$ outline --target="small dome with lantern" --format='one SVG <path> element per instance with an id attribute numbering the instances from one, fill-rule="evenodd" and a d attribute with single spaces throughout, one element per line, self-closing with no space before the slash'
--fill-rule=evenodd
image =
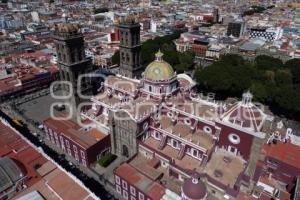
<path id="1" fill-rule="evenodd" d="M 233 125 L 238 126 L 251 131 L 258 132 L 260 131 L 265 121 L 267 116 L 266 115 L 258 106 L 253 103 L 252 102 L 253 95 L 248 91 L 243 94 L 242 101 L 236 103 L 232 106 L 225 112 L 221 118 L 223 122 L 225 122 Z"/>
<path id="2" fill-rule="evenodd" d="M 200 176 L 198 173 L 194 172 L 190 178 L 186 180 L 185 181 L 182 187 L 182 199 L 185 200 L 206 200 L 207 196 L 207 190 L 205 184 L 200 180 Z"/>
<path id="3" fill-rule="evenodd" d="M 176 75 L 171 65 L 162 59 L 163 55 L 163 54 L 160 50 L 154 55 L 156 56 L 156 60 L 150 63 L 146 68 L 144 74 L 144 78 L 149 80 L 156 81 L 160 81 L 169 80 L 173 78 Z"/>

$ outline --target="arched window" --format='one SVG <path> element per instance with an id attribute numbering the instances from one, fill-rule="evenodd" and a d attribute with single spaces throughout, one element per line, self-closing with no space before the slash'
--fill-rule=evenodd
<path id="1" fill-rule="evenodd" d="M 128 157 L 129 155 L 128 147 L 125 145 L 123 145 L 122 148 L 122 154 L 123 156 Z"/>

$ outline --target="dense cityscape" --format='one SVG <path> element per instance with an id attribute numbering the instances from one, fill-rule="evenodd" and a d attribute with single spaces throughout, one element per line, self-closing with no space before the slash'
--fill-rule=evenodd
<path id="1" fill-rule="evenodd" d="M 0 0 L 0 200 L 104 200 L 108 199 L 133 200 L 300 200 L 300 2 L 296 0 L 84 0 Z"/>

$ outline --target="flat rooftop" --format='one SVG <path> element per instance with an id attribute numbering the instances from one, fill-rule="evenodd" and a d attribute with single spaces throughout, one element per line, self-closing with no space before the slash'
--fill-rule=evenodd
<path id="1" fill-rule="evenodd" d="M 207 164 L 204 171 L 207 174 L 212 178 L 220 182 L 225 185 L 230 185 L 228 186 L 233 187 L 236 182 L 238 177 L 244 170 L 246 166 L 246 164 L 244 160 L 227 152 L 222 150 L 219 150 L 213 153 L 211 158 Z"/>
<path id="2" fill-rule="evenodd" d="M 114 76 L 111 75 L 106 78 L 105 83 L 106 84 L 111 87 L 113 87 L 120 90 L 126 91 L 132 93 L 137 89 L 138 83 L 129 79 L 123 77 L 115 76 Z"/>
<path id="3" fill-rule="evenodd" d="M 145 157 L 140 154 L 136 154 L 138 155 L 132 160 L 131 160 L 129 164 L 139 171 L 141 172 L 152 180 L 155 181 L 159 179 L 162 175 L 162 173 L 156 170 L 156 169 L 149 165 L 149 160 L 145 158 Z"/>
<path id="4" fill-rule="evenodd" d="M 213 147 L 214 143 L 212 136 L 199 129 L 195 128 L 197 129 L 194 132 L 191 128 L 191 126 L 187 125 L 186 124 L 182 122 L 178 122 L 174 125 L 169 117 L 165 115 L 163 115 L 160 120 L 161 128 L 162 129 L 177 136 L 179 136 L 187 141 L 189 141 L 195 144 L 208 150 L 209 150 Z"/>
<path id="5" fill-rule="evenodd" d="M 166 100 L 167 105 L 175 106 L 174 107 L 174 108 L 179 110 L 202 118 L 210 121 L 214 119 L 219 118 L 219 114 L 217 108 L 217 107 L 207 104 L 203 99 L 203 102 L 194 100 L 188 100 L 183 97 L 179 94 L 176 95 L 178 96 L 174 96 L 169 99 Z"/>
<path id="6" fill-rule="evenodd" d="M 38 191 L 45 199 L 58 200 L 65 199 L 63 200 L 83 199 L 87 198 L 93 199 L 90 193 L 80 186 L 76 181 L 69 177 L 66 173 L 62 171 L 55 165 L 50 161 L 41 166 L 38 170 L 42 179 L 32 186 L 28 188 L 20 193 L 15 197 L 17 199 L 34 191 Z"/>
<path id="7" fill-rule="evenodd" d="M 179 150 L 177 150 L 167 145 L 162 149 L 159 149 L 159 141 L 151 137 L 149 137 L 143 142 L 147 145 L 155 149 L 162 154 L 172 158 L 175 163 L 175 164 L 184 169 L 191 170 L 195 170 L 195 168 L 198 172 L 202 172 L 202 167 L 200 167 L 201 161 L 194 158 L 186 154 L 184 156 L 181 160 L 177 159 L 178 153 L 179 155 Z"/>

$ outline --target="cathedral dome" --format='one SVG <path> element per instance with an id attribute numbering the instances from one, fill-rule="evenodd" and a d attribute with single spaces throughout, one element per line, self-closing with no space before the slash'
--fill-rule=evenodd
<path id="1" fill-rule="evenodd" d="M 146 68 L 144 74 L 145 79 L 157 81 L 168 80 L 174 77 L 175 73 L 173 69 L 170 64 L 166 62 L 162 59 L 163 53 L 160 52 L 162 51 L 160 51 L 155 54 L 156 58 L 156 60 L 150 63 Z"/>
<path id="2" fill-rule="evenodd" d="M 244 93 L 243 96 L 242 101 L 238 102 L 233 105 L 224 113 L 222 117 L 222 121 L 250 130 L 256 132 L 260 131 L 263 125 L 266 118 L 266 116 L 260 108 L 252 102 L 253 95 L 248 91 L 249 92 Z"/>
<path id="3" fill-rule="evenodd" d="M 186 180 L 183 185 L 182 187 L 183 199 L 188 200 L 192 199 L 195 200 L 205 200 L 207 195 L 207 192 L 205 184 L 201 181 L 199 175 L 196 173 L 194 173 L 191 178 Z"/>

